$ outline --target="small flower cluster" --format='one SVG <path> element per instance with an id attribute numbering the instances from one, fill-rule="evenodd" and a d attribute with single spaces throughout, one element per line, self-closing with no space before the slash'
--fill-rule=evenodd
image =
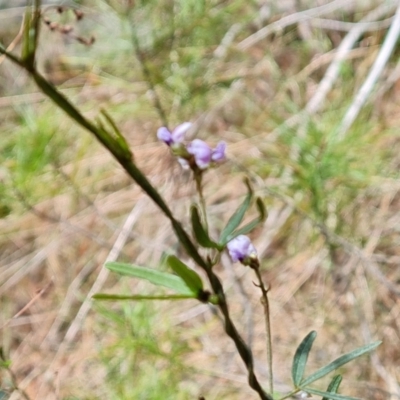
<path id="1" fill-rule="evenodd" d="M 174 155 L 178 156 L 178 160 L 184 169 L 192 169 L 203 170 L 207 169 L 210 165 L 224 161 L 226 158 L 225 152 L 226 146 L 225 142 L 219 142 L 214 150 L 206 143 L 203 140 L 195 139 L 187 144 L 183 144 L 185 134 L 192 125 L 191 123 L 186 122 L 177 126 L 172 132 L 167 127 L 162 127 L 157 130 L 157 138 L 167 144 L 171 149 Z"/>
<path id="2" fill-rule="evenodd" d="M 227 248 L 232 262 L 240 262 L 244 265 L 253 268 L 258 268 L 259 264 L 257 252 L 254 246 L 248 237 L 244 235 L 240 235 L 227 243 Z"/>

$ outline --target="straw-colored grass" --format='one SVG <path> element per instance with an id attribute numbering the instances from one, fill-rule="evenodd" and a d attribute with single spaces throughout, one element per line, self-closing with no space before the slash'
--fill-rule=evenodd
<path id="1" fill-rule="evenodd" d="M 317 369 L 339 355 L 374 340 L 384 340 L 377 351 L 344 367 L 341 393 L 367 399 L 400 399 L 400 313 L 398 135 L 399 85 L 398 48 L 392 51 L 376 84 L 365 96 L 366 103 L 351 126 L 342 125 L 343 120 L 385 44 L 388 29 L 394 25 L 397 2 L 361 1 L 293 2 L 200 1 L 196 0 L 131 2 L 101 1 L 72 6 L 86 14 L 79 23 L 69 8 L 59 15 L 54 8 L 46 8 L 45 16 L 61 24 L 73 24 L 75 34 L 83 38 L 97 37 L 91 47 L 43 26 L 39 68 L 90 117 L 95 117 L 103 107 L 114 117 L 132 147 L 137 165 L 148 175 L 182 221 L 187 221 L 190 204 L 197 200 L 190 174 L 181 170 L 164 145 L 156 140 L 155 132 L 166 116 L 170 127 L 187 120 L 196 122 L 196 134 L 212 143 L 227 141 L 229 161 L 206 174 L 205 195 L 209 206 L 211 233 L 218 234 L 246 191 L 241 178 L 247 174 L 268 208 L 268 220 L 251 235 L 262 260 L 263 276 L 270 290 L 276 392 L 283 393 L 291 389 L 290 368 L 295 348 L 311 329 L 319 333 L 309 360 L 309 371 Z M 155 289 L 145 283 L 109 274 L 102 266 L 106 260 L 117 260 L 160 268 L 161 253 L 168 250 L 184 258 L 166 218 L 129 179 L 106 151 L 51 104 L 24 74 L 4 59 L 0 59 L 0 123 L 3 139 L 0 143 L 0 346 L 8 359 L 13 376 L 5 369 L 0 370 L 0 398 L 20 399 L 22 390 L 30 400 L 88 399 L 229 399 L 257 398 L 247 385 L 245 370 L 214 309 L 194 301 L 153 303 L 91 303 L 92 291 L 147 293 Z M 235 322 L 255 353 L 257 373 L 265 386 L 268 382 L 263 315 L 251 270 L 235 264 L 225 254 L 216 272 L 222 276 Z M 18 36 L 23 8 L 10 8 L 0 9 L 0 20 L 14 21 L 0 29 L 0 41 L 19 52 Z M 325 380 L 317 386 L 323 390 L 329 382 Z M 139 51 L 131 40 L 137 35 Z"/>

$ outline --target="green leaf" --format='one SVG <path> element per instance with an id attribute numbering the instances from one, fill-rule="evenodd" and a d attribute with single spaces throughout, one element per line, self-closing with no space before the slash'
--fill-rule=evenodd
<path id="1" fill-rule="evenodd" d="M 101 113 L 107 121 L 113 130 L 115 134 L 116 138 L 117 141 L 124 150 L 128 153 L 130 153 L 130 149 L 129 146 L 114 120 L 113 120 L 111 116 L 105 109 L 101 109 Z"/>
<path id="2" fill-rule="evenodd" d="M 363 346 L 348 353 L 339 357 L 324 367 L 318 370 L 305 379 L 301 382 L 301 386 L 303 387 L 319 379 L 354 359 L 359 357 L 377 348 L 382 342 L 381 341 L 377 341 L 370 344 Z"/>
<path id="3" fill-rule="evenodd" d="M 97 293 L 91 297 L 96 300 L 117 301 L 125 301 L 134 300 L 138 301 L 143 300 L 179 300 L 192 298 L 196 298 L 195 294 L 181 295 L 117 295 L 113 294 Z"/>
<path id="4" fill-rule="evenodd" d="M 259 217 L 256 218 L 241 228 L 237 230 L 231 235 L 227 238 L 228 240 L 229 241 L 236 237 L 240 235 L 245 235 L 252 231 L 254 228 L 266 219 L 267 215 L 266 209 L 264 204 L 261 198 L 257 198 L 256 201 L 256 205 L 259 213 Z"/>
<path id="5" fill-rule="evenodd" d="M 230 236 L 231 236 L 235 229 L 239 226 L 243 219 L 246 212 L 250 206 L 253 195 L 253 192 L 251 188 L 249 180 L 246 177 L 245 183 L 248 189 L 248 193 L 245 198 L 243 202 L 231 217 L 228 222 L 226 226 L 223 230 L 220 237 L 220 245 L 226 245 Z"/>
<path id="6" fill-rule="evenodd" d="M 310 351 L 317 334 L 315 331 L 311 331 L 303 340 L 298 347 L 294 356 L 292 368 L 292 376 L 293 382 L 296 388 L 300 386 L 301 381 L 303 377 L 308 357 Z"/>
<path id="7" fill-rule="evenodd" d="M 222 246 L 211 239 L 208 234 L 201 221 L 200 215 L 197 206 L 193 205 L 191 208 L 191 220 L 193 229 L 193 233 L 197 241 L 202 247 L 209 248 L 214 248 L 220 250 L 222 250 L 224 246 Z"/>
<path id="8" fill-rule="evenodd" d="M 173 290 L 178 293 L 185 295 L 192 295 L 193 291 L 189 288 L 182 278 L 178 276 L 165 272 L 140 266 L 122 263 L 114 262 L 110 262 L 105 264 L 106 268 L 121 275 L 131 276 L 137 278 L 146 280 L 150 282 L 155 285 L 160 286 L 166 287 Z"/>
<path id="9" fill-rule="evenodd" d="M 306 387 L 307 388 L 303 388 L 303 390 L 311 394 L 318 395 L 316 396 L 326 397 L 332 400 L 361 400 L 358 398 L 347 396 L 334 393 L 330 393 L 318 390 L 312 388 Z"/>
<path id="10" fill-rule="evenodd" d="M 190 290 L 197 295 L 197 294 L 203 290 L 203 284 L 201 279 L 199 275 L 195 271 L 191 269 L 174 255 L 169 255 L 167 258 L 167 263 L 171 268 L 185 283 Z"/>
<path id="11" fill-rule="evenodd" d="M 330 393 L 337 393 L 337 392 L 342 381 L 342 377 L 341 375 L 337 375 L 333 377 L 327 389 L 327 392 Z M 330 397 L 325 397 L 321 400 L 332 400 L 332 398 Z"/>

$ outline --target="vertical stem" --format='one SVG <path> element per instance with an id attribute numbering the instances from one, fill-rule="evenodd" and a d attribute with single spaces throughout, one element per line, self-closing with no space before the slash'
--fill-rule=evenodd
<path id="1" fill-rule="evenodd" d="M 257 392 L 261 400 L 273 400 L 272 394 L 266 393 L 260 384 L 255 374 L 254 369 L 253 354 L 242 338 L 236 328 L 230 316 L 228 307 L 222 285 L 220 281 L 211 268 L 209 268 L 205 271 L 207 275 L 214 293 L 218 295 L 219 301 L 218 305 L 224 317 L 224 327 L 227 334 L 234 342 L 239 354 L 243 361 L 248 371 L 248 382 L 250 387 Z"/>
<path id="2" fill-rule="evenodd" d="M 268 289 L 266 289 L 264 284 L 260 273 L 259 266 L 254 268 L 258 280 L 258 284 L 260 288 L 262 293 L 262 297 L 261 302 L 264 308 L 264 312 L 266 328 L 266 336 L 267 354 L 269 374 L 269 390 L 272 395 L 273 393 L 273 364 L 272 341 L 271 329 L 270 312 L 268 296 Z"/>
<path id="3" fill-rule="evenodd" d="M 203 194 L 202 185 L 202 171 L 198 170 L 200 171 L 195 170 L 194 172 L 194 176 L 196 184 L 196 189 L 198 193 L 199 196 L 200 206 L 204 221 L 206 231 L 208 232 L 208 221 L 207 216 L 205 199 Z"/>

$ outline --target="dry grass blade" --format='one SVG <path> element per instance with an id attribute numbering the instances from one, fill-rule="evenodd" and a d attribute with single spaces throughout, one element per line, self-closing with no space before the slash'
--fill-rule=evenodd
<path id="1" fill-rule="evenodd" d="M 355 3 L 354 1 L 336 0 L 326 4 L 300 12 L 291 14 L 282 18 L 279 20 L 268 25 L 240 42 L 237 46 L 239 50 L 245 50 L 256 44 L 260 41 L 264 39 L 269 35 L 286 27 L 309 19 L 313 17 L 329 14 L 337 10 L 345 10 L 347 11 L 353 7 Z"/>
<path id="2" fill-rule="evenodd" d="M 338 132 L 337 137 L 340 141 L 345 136 L 348 130 L 357 117 L 362 107 L 367 100 L 381 74 L 389 59 L 398 40 L 400 33 L 400 4 L 397 8 L 394 18 L 383 45 L 373 66 L 365 81 L 352 102 L 342 121 Z"/>

